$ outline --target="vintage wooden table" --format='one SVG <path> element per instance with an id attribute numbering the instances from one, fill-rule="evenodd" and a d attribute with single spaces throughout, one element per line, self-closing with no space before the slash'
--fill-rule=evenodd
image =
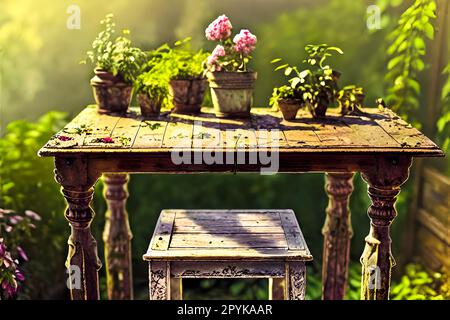
<path id="1" fill-rule="evenodd" d="M 200 173 L 223 172 L 257 172 L 276 162 L 279 172 L 326 172 L 326 189 L 329 199 L 324 227 L 323 272 L 323 299 L 340 299 L 344 296 L 349 260 L 349 246 L 352 233 L 348 200 L 353 188 L 352 181 L 354 172 L 360 172 L 368 185 L 368 194 L 373 202 L 367 211 L 371 221 L 365 248 L 361 258 L 363 273 L 361 298 L 366 299 L 388 299 L 391 270 L 395 263 L 391 250 L 390 226 L 396 215 L 395 203 L 401 185 L 407 180 L 413 157 L 430 157 L 443 156 L 443 152 L 431 141 L 388 109 L 364 109 L 365 115 L 340 117 L 335 110 L 329 110 L 325 119 L 313 119 L 305 112 L 300 112 L 295 121 L 283 121 L 280 113 L 264 109 L 252 109 L 252 118 L 247 120 L 216 119 L 209 109 L 202 109 L 203 113 L 197 116 L 181 116 L 163 114 L 157 119 L 145 120 L 140 117 L 138 109 L 132 108 L 126 116 L 99 115 L 94 106 L 88 106 L 60 132 L 53 137 L 39 152 L 39 156 L 51 156 L 55 158 L 55 177 L 68 204 L 65 215 L 71 227 L 67 265 L 78 267 L 81 272 L 81 288 L 71 287 L 72 299 L 99 299 L 98 274 L 101 264 L 97 254 L 97 244 L 90 231 L 90 224 L 95 214 L 90 206 L 96 181 L 104 174 L 106 186 L 105 196 L 109 207 L 104 235 L 109 298 L 132 298 L 130 244 L 131 234 L 125 209 L 127 173 Z"/>

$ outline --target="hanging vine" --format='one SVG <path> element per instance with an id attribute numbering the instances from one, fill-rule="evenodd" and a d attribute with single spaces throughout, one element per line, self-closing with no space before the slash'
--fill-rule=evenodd
<path id="1" fill-rule="evenodd" d="M 388 70 L 386 76 L 386 80 L 389 85 L 388 92 L 387 101 L 393 110 L 399 113 L 416 126 L 420 127 L 418 109 L 419 111 L 419 98 L 421 90 L 421 86 L 418 79 L 420 73 L 425 67 L 424 57 L 426 53 L 426 46 L 425 39 L 434 39 L 434 28 L 431 20 L 436 18 L 436 4 L 435 0 L 415 0 L 413 4 L 402 14 L 396 27 L 388 36 L 388 40 L 391 43 L 387 50 L 389 61 L 387 66 Z"/>
<path id="2" fill-rule="evenodd" d="M 444 70 L 444 74 L 446 74 L 447 78 L 446 82 L 443 87 L 442 92 L 442 112 L 437 122 L 438 135 L 443 149 L 446 153 L 450 151 L 450 62 Z"/>

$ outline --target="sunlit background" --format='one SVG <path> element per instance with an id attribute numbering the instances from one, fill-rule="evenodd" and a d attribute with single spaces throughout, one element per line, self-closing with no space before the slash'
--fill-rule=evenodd
<path id="1" fill-rule="evenodd" d="M 35 155 L 37 150 L 55 130 L 89 104 L 94 102 L 89 80 L 93 75 L 91 66 L 79 64 L 99 30 L 99 21 L 108 13 L 114 13 L 117 29 L 130 29 L 134 44 L 146 50 L 190 36 L 195 47 L 211 50 L 213 45 L 204 38 L 204 29 L 217 15 L 226 14 L 231 20 L 235 29 L 248 28 L 259 38 L 251 68 L 259 72 L 255 92 L 255 106 L 267 106 L 273 87 L 282 83 L 281 75 L 274 72 L 270 60 L 279 57 L 293 64 L 302 62 L 305 43 L 325 43 L 343 48 L 344 55 L 330 60 L 342 74 L 342 85 L 353 83 L 365 88 L 367 106 L 374 106 L 376 97 L 385 97 L 390 84 L 385 78 L 389 58 L 387 52 L 392 40 L 387 35 L 394 29 L 401 14 L 414 1 L 390 0 L 378 1 L 381 17 L 379 28 L 369 29 L 367 7 L 377 1 L 361 0 L 135 0 L 130 1 L 108 0 L 0 0 L 0 109 L 2 136 L 8 123 L 21 118 L 33 123 L 48 111 L 62 111 L 67 115 L 52 114 L 35 126 L 23 123 L 15 124 L 16 135 L 6 142 L 1 152 L 11 151 L 9 158 L 2 154 L 2 201 L 0 206 L 20 211 L 31 209 L 41 214 L 44 219 L 22 245 L 28 249 L 30 261 L 26 266 L 27 281 L 19 293 L 20 298 L 66 298 L 64 261 L 69 230 L 63 216 L 64 203 L 52 178 L 52 159 L 38 159 Z M 133 235 L 133 252 L 136 298 L 147 299 L 146 265 L 140 258 L 145 251 L 159 212 L 164 208 L 294 208 L 316 261 L 309 268 L 308 299 L 320 299 L 320 267 L 322 247 L 321 231 L 327 199 L 323 189 L 323 175 L 280 175 L 267 177 L 242 175 L 171 176 L 132 176 L 128 208 Z M 352 280 L 348 298 L 358 298 L 359 268 L 358 262 L 369 226 L 366 210 L 369 204 L 365 185 L 357 175 L 351 205 L 355 234 L 352 241 Z M 189 284 L 187 293 L 189 297 L 266 298 L 264 283 L 219 283 L 215 281 L 205 281 L 200 284 Z M 409 259 L 402 254 L 403 236 L 408 225 L 408 207 L 413 198 L 411 178 L 398 202 L 399 216 L 393 225 L 394 251 L 398 264 L 394 282 L 400 283 Z M 420 119 L 424 120 L 427 100 L 426 84 L 433 75 L 430 70 L 434 62 L 427 53 L 424 70 L 416 76 L 424 85 L 418 97 Z M 93 227 L 102 254 L 101 236 L 105 206 L 101 196 L 102 187 L 98 186 L 94 204 L 97 214 Z M 67 29 L 68 9 L 71 5 L 79 6 L 81 17 L 79 29 Z M 441 55 L 447 62 L 450 54 L 447 46 L 443 46 Z M 444 172 L 448 161 L 443 160 L 436 165 Z M 105 293 L 104 267 L 101 272 L 103 296 Z"/>

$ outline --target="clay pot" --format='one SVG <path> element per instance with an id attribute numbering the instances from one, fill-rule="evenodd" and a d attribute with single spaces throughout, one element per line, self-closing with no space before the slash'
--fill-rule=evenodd
<path id="1" fill-rule="evenodd" d="M 257 72 L 212 72 L 207 74 L 211 91 L 212 100 L 216 116 L 223 118 L 246 118 L 250 116 L 250 111 L 253 101 L 254 84 L 257 77 Z"/>
<path id="2" fill-rule="evenodd" d="M 206 85 L 206 81 L 203 77 L 199 79 L 171 80 L 169 88 L 170 95 L 172 98 L 174 107 L 172 112 L 176 113 L 187 114 L 192 114 L 199 113 L 203 102 Z"/>
<path id="3" fill-rule="evenodd" d="M 284 119 L 287 120 L 292 120 L 296 118 L 297 113 L 300 108 L 300 105 L 298 101 L 293 99 L 284 99 L 277 102 L 280 110 L 282 113 Z"/>
<path id="4" fill-rule="evenodd" d="M 98 107 L 98 112 L 103 114 L 112 113 L 126 113 L 131 102 L 133 87 L 127 83 L 119 76 L 115 76 L 111 73 L 103 70 L 95 69 L 95 76 L 91 79 L 90 83 L 93 88 L 94 97 Z"/>
<path id="5" fill-rule="evenodd" d="M 161 106 L 161 102 L 157 99 L 151 99 L 147 93 L 139 93 L 137 97 L 138 103 L 140 107 L 141 113 L 141 115 L 145 118 L 157 117 L 160 113 Z"/>

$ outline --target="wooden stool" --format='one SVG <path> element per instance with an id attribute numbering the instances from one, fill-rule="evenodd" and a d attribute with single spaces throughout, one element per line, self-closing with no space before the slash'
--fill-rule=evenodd
<path id="1" fill-rule="evenodd" d="M 305 299 L 306 277 L 305 261 L 310 261 L 312 258 L 294 214 L 293 210 L 163 210 L 160 216 L 144 260 L 149 261 L 149 288 L 151 300 L 178 300 L 182 298 L 182 278 L 269 278 L 269 298 L 275 300 L 301 300 Z"/>

